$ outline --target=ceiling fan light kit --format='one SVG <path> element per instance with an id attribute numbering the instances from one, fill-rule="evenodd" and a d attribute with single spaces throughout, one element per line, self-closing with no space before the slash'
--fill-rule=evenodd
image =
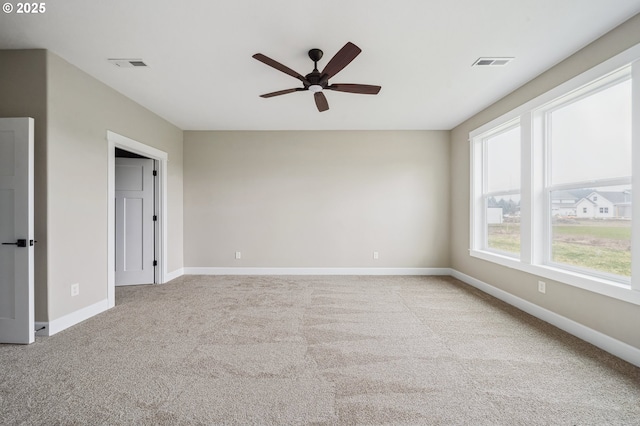
<path id="1" fill-rule="evenodd" d="M 324 68 L 322 72 L 318 71 L 317 64 L 323 55 L 322 50 L 316 48 L 309 50 L 308 54 L 310 58 L 314 63 L 314 68 L 312 72 L 304 76 L 276 61 L 260 53 L 253 55 L 253 58 L 284 73 L 296 78 L 302 82 L 303 87 L 282 90 L 261 95 L 261 97 L 266 98 L 277 96 L 300 91 L 310 91 L 314 94 L 314 98 L 318 111 L 322 112 L 329 109 L 328 102 L 323 92 L 325 90 L 331 90 L 351 93 L 376 95 L 380 90 L 381 86 L 357 84 L 329 84 L 329 80 L 348 65 L 357 56 L 361 53 L 361 49 L 351 42 L 347 42 L 333 57 Z"/>

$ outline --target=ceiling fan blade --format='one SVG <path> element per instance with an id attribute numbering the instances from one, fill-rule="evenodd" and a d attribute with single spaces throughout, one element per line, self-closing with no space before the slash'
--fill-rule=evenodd
<path id="1" fill-rule="evenodd" d="M 333 57 L 327 64 L 322 72 L 323 80 L 327 80 L 334 76 L 349 64 L 361 51 L 361 49 L 351 42 L 347 42 Z"/>
<path id="2" fill-rule="evenodd" d="M 264 98 L 268 98 L 276 96 L 282 95 L 299 91 L 303 91 L 307 89 L 299 88 L 293 88 L 291 89 L 287 89 L 283 90 L 260 95 L 260 97 Z"/>
<path id="3" fill-rule="evenodd" d="M 322 92 L 315 92 L 314 95 L 315 102 L 319 112 L 322 112 L 328 110 L 329 108 L 328 102 L 326 98 Z"/>
<path id="4" fill-rule="evenodd" d="M 381 86 L 372 85 L 354 84 L 333 84 L 325 88 L 330 90 L 361 94 L 369 94 L 373 95 L 378 94 L 381 89 Z"/>
<path id="5" fill-rule="evenodd" d="M 257 60 L 280 71 L 300 80 L 304 83 L 308 83 L 305 77 L 295 71 L 276 61 L 262 54 L 258 53 L 253 55 L 252 57 Z"/>

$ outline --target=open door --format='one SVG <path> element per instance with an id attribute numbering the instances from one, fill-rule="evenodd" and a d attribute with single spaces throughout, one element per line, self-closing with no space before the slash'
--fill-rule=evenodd
<path id="1" fill-rule="evenodd" d="M 155 280 L 155 269 L 156 265 L 154 248 L 155 228 L 154 197 L 154 160 L 143 158 L 115 158 L 115 241 L 116 245 L 115 270 L 115 285 L 153 284 Z"/>
<path id="2" fill-rule="evenodd" d="M 34 342 L 34 229 L 33 202 L 34 120 L 30 118 L 0 118 L 0 244 L 0 309 L 0 343 L 11 343 L 28 344 Z"/>

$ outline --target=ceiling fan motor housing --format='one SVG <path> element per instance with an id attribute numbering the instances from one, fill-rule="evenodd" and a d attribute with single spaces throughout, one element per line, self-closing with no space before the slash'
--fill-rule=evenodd
<path id="1" fill-rule="evenodd" d="M 308 74 L 305 76 L 306 82 L 303 82 L 304 84 L 307 88 L 310 86 L 316 85 L 323 86 L 321 87 L 325 88 L 327 84 L 327 82 L 325 79 L 324 81 L 321 79 L 322 75 L 317 69 Z"/>

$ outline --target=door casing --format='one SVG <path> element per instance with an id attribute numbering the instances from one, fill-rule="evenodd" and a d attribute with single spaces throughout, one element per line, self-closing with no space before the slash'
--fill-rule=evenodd
<path id="1" fill-rule="evenodd" d="M 157 170 L 158 174 L 155 200 L 158 217 L 156 224 L 156 239 L 155 243 L 156 259 L 158 263 L 155 284 L 161 284 L 166 282 L 167 272 L 167 179 L 168 153 L 108 130 L 107 132 L 108 160 L 108 219 L 107 232 L 108 241 L 107 252 L 108 260 L 107 264 L 108 302 L 109 309 L 115 305 L 115 151 L 116 147 L 150 158 L 157 161 Z"/>

